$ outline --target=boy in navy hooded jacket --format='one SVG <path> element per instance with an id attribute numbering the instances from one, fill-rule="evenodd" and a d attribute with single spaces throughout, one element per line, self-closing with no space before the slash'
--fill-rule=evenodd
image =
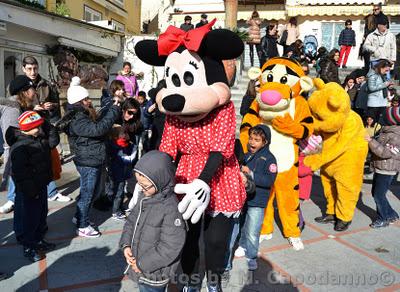
<path id="1" fill-rule="evenodd" d="M 248 263 L 249 270 L 253 270 L 257 269 L 257 256 L 259 244 L 259 238 L 264 216 L 264 212 L 270 195 L 271 188 L 274 183 L 277 173 L 277 168 L 276 159 L 269 149 L 269 145 L 271 141 L 271 133 L 269 128 L 264 125 L 257 125 L 249 130 L 248 152 L 245 154 L 244 165 L 242 168 L 242 172 L 251 176 L 254 180 L 256 187 L 256 191 L 252 193 L 248 193 L 246 203 L 243 209 L 243 223 L 239 243 L 239 247 L 234 254 L 237 256 L 242 256 L 246 255 Z"/>

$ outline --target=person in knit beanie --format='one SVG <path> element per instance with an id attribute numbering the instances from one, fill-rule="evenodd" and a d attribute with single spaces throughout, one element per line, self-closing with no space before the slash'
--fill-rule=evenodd
<path id="1" fill-rule="evenodd" d="M 7 142 L 11 147 L 10 157 L 11 161 L 11 175 L 16 187 L 14 222 L 14 229 L 18 242 L 23 245 L 23 255 L 33 262 L 39 261 L 45 257 L 42 253 L 54 249 L 55 245 L 44 240 L 44 236 L 47 226 L 46 219 L 48 210 L 47 199 L 47 186 L 53 178 L 50 152 L 52 148 L 56 147 L 59 142 L 59 135 L 55 128 L 35 111 L 26 111 L 19 116 L 18 121 L 19 129 L 15 127 L 9 127 L 6 133 L 6 138 Z"/>
<path id="2" fill-rule="evenodd" d="M 121 116 L 120 101 L 116 99 L 105 115 L 99 116 L 96 112 L 89 97 L 89 93 L 85 88 L 80 85 L 80 80 L 77 76 L 72 78 L 70 85 L 67 92 L 67 99 L 71 109 L 57 125 L 62 130 L 67 133 L 72 148 L 75 155 L 73 160 L 80 175 L 80 193 L 77 200 L 77 208 L 73 221 L 77 226 L 77 235 L 85 237 L 99 237 L 100 233 L 96 228 L 89 224 L 89 213 L 94 196 L 102 186 L 101 178 L 101 174 L 106 161 L 106 135 L 111 129 L 113 125 Z"/>
<path id="3" fill-rule="evenodd" d="M 382 128 L 379 136 L 375 139 L 366 134 L 365 140 L 368 141 L 369 148 L 373 155 L 372 158 L 372 164 L 374 171 L 372 190 L 372 194 L 377 207 L 377 219 L 369 225 L 372 228 L 381 228 L 386 227 L 398 220 L 399 220 L 399 215 L 391 206 L 386 196 L 386 194 L 393 180 L 400 170 L 400 107 L 389 107 L 384 110 L 381 119 Z"/>

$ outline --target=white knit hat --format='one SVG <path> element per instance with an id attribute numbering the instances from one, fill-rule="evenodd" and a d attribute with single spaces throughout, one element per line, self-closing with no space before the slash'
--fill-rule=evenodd
<path id="1" fill-rule="evenodd" d="M 74 104 L 84 99 L 89 96 L 89 92 L 84 87 L 80 86 L 80 79 L 78 76 L 74 76 L 71 81 L 70 86 L 67 91 L 67 99 L 69 104 Z"/>

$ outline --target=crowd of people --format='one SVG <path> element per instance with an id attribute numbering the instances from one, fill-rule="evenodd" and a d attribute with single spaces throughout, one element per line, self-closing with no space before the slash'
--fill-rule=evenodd
<path id="1" fill-rule="evenodd" d="M 14 211 L 14 230 L 17 240 L 23 247 L 23 256 L 34 262 L 42 260 L 47 252 L 55 249 L 55 243 L 46 242 L 48 201 L 70 202 L 71 198 L 60 193 L 55 183 L 61 176 L 61 158 L 60 133 L 66 134 L 75 166 L 80 177 L 80 188 L 74 216 L 71 220 L 78 236 L 90 238 L 101 237 L 101 230 L 91 222 L 91 207 L 111 209 L 111 219 L 125 222 L 120 244 L 128 266 L 135 273 L 128 273 L 132 279 L 139 282 L 140 291 L 164 291 L 171 276 L 176 272 L 180 256 L 185 256 L 184 245 L 188 226 L 178 209 L 178 202 L 174 194 L 175 180 L 175 166 L 168 154 L 158 150 L 166 117 L 158 108 L 155 99 L 158 90 L 165 87 L 163 81 L 147 93 L 140 89 L 130 62 L 123 62 L 123 68 L 102 95 L 100 109 L 96 110 L 86 88 L 80 85 L 80 77 L 74 76 L 67 91 L 66 113 L 61 117 L 60 103 L 56 89 L 38 74 L 38 62 L 33 56 L 26 56 L 23 61 L 23 75 L 17 76 L 8 86 L 9 96 L 0 100 L 0 123 L 4 144 L 4 166 L 2 187 L 7 189 L 7 201 L 0 209 L 1 214 Z M 352 109 L 365 120 L 366 136 L 371 154 L 368 159 L 373 173 L 372 194 L 376 203 L 378 218 L 370 224 L 371 228 L 383 228 L 398 220 L 400 216 L 391 207 L 386 197 L 389 186 L 399 171 L 400 139 L 400 118 L 399 97 L 390 78 L 390 71 L 396 59 L 393 35 L 388 32 L 388 20 L 378 9 L 381 5 L 374 5 L 374 13 L 362 46 L 364 58 L 369 58 L 367 69 L 356 69 L 346 77 L 342 85 L 349 96 Z M 260 237 L 264 214 L 277 173 L 277 160 L 270 151 L 271 131 L 267 126 L 258 125 L 249 129 L 248 152 L 244 153 L 239 142 L 235 143 L 235 154 L 241 168 L 240 177 L 246 189 L 247 197 L 242 215 L 236 219 L 230 238 L 223 277 L 229 277 L 233 256 L 246 256 L 249 270 L 257 270 L 257 255 L 260 241 L 272 238 L 267 236 Z M 283 46 L 285 56 L 300 62 L 305 73 L 309 72 L 309 63 L 313 63 L 317 69 L 318 75 L 323 81 L 340 83 L 338 67 L 346 68 L 349 52 L 356 43 L 351 20 L 347 20 L 339 38 L 340 50 L 320 48 L 314 59 L 307 59 L 296 19 L 292 18 L 280 33 L 276 22 L 267 25 L 265 37 L 260 36 L 261 19 L 255 10 L 249 22 L 250 65 L 254 66 L 254 46 L 261 64 L 278 55 L 278 44 Z M 257 94 L 256 81 L 250 81 L 240 109 L 241 116 L 247 114 Z M 309 153 L 322 147 L 318 136 L 311 136 L 310 140 L 300 143 L 300 162 Z M 336 220 L 330 214 L 315 218 L 316 222 L 325 224 Z M 181 29 L 185 31 L 196 29 L 187 15 Z M 208 286 L 209 291 L 220 291 L 219 279 Z M 207 15 L 203 14 L 196 28 L 208 24 Z M 311 190 L 301 190 L 301 199 L 309 200 Z M 289 243 L 298 251 L 304 248 L 301 241 Z M 299 167 L 299 177 L 310 180 L 313 173 L 302 174 Z M 300 229 L 304 228 L 304 220 L 300 211 Z M 335 231 L 345 231 L 349 226 L 343 226 Z M 186 287 L 186 291 L 200 291 L 195 288 Z M 133 244 L 141 247 L 133 251 Z"/>

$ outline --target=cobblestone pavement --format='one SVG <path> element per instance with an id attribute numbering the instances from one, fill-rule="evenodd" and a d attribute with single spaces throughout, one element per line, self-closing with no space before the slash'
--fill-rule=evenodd
<path id="1" fill-rule="evenodd" d="M 400 291 L 400 223 L 395 224 L 381 230 L 372 230 L 367 226 L 375 216 L 375 205 L 370 193 L 371 181 L 366 181 L 363 186 L 363 192 L 357 207 L 352 225 L 348 231 L 340 233 L 335 232 L 332 225 L 317 225 L 312 218 L 320 215 L 325 206 L 318 175 L 315 177 L 311 200 L 301 206 L 307 225 L 302 235 L 305 245 L 305 250 L 297 252 L 292 249 L 282 235 L 280 229 L 276 226 L 273 239 L 261 243 L 259 257 L 259 269 L 255 272 L 248 272 L 245 259 L 241 258 L 235 259 L 229 282 L 224 284 L 224 291 Z M 75 235 L 75 229 L 71 221 L 75 206 L 75 201 L 67 204 L 49 202 L 48 229 L 47 240 L 57 243 L 57 249 L 47 254 L 47 258 L 37 263 L 30 263 L 22 255 L 21 246 L 17 245 L 12 229 L 12 214 L 0 215 L 0 270 L 9 274 L 10 278 L 0 282 L 0 291 L 137 291 L 136 285 L 122 275 L 125 264 L 122 254 L 118 249 L 118 241 L 124 224 L 110 219 L 110 213 L 93 210 L 91 215 L 103 234 L 100 238 L 94 239 L 80 238 Z M 79 179 L 72 162 L 63 166 L 63 178 L 57 183 L 61 192 L 74 198 L 78 195 Z M 393 208 L 400 211 L 400 188 L 396 181 L 388 196 Z M 5 193 L 0 194 L 0 204 L 4 203 L 6 199 Z M 177 291 L 176 286 L 172 285 L 169 291 Z"/>

